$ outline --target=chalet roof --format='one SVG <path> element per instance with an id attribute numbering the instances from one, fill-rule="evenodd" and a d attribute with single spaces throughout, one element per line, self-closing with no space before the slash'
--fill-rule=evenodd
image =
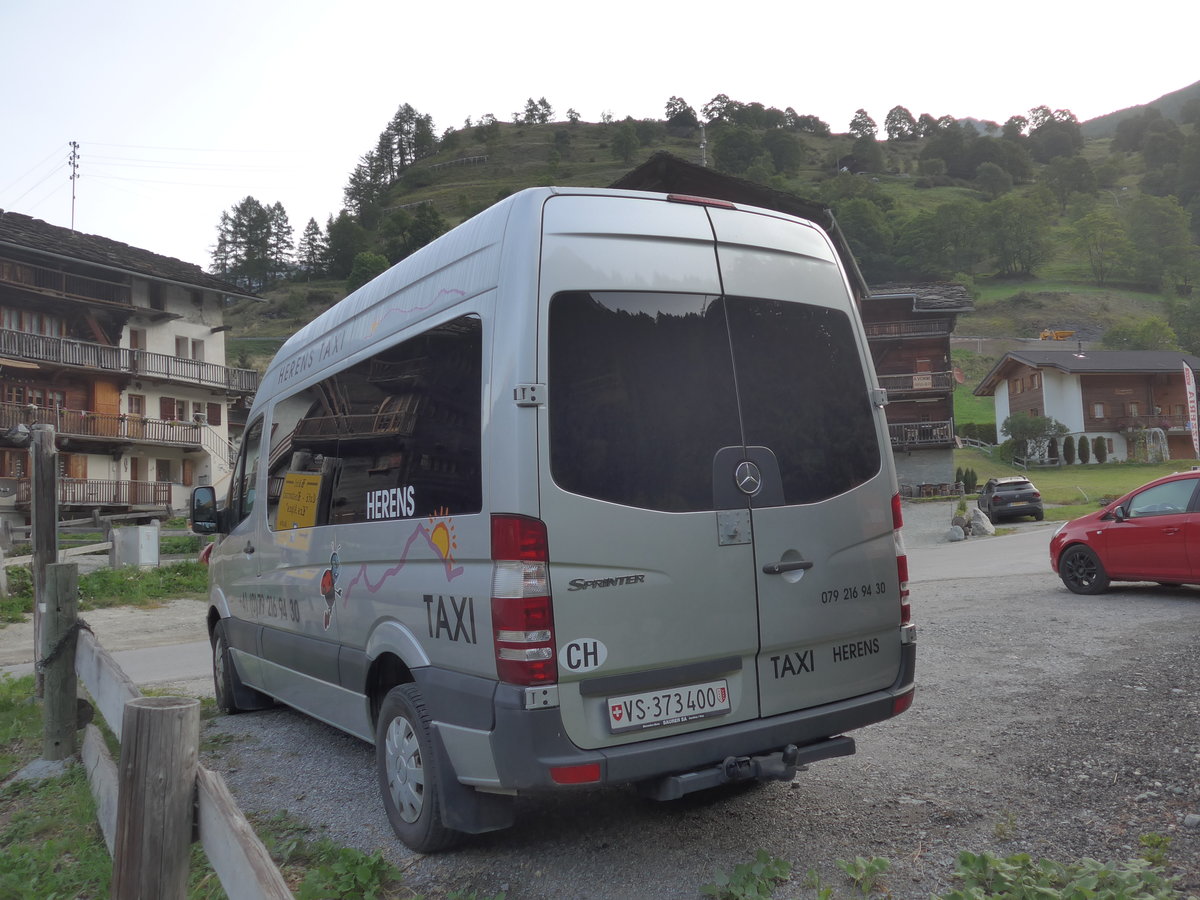
<path id="1" fill-rule="evenodd" d="M 198 288 L 230 296 L 257 299 L 263 298 L 205 272 L 197 265 L 161 255 L 100 236 L 77 232 L 70 229 L 52 225 L 24 214 L 0 210 L 0 249 L 11 248 L 57 258 L 73 260 L 121 272 Z"/>
<path id="2" fill-rule="evenodd" d="M 637 190 L 688 194 L 756 206 L 786 213 L 816 222 L 828 232 L 846 268 L 860 300 L 871 293 L 830 208 L 824 204 L 728 175 L 685 160 L 665 151 L 657 151 L 644 163 L 627 173 L 609 187 L 616 189 Z"/>
<path id="3" fill-rule="evenodd" d="M 1007 352 L 993 367 L 973 392 L 976 396 L 992 396 L 998 383 L 1006 379 L 1010 371 L 1020 365 L 1041 369 L 1054 369 L 1069 374 L 1138 374 L 1179 373 L 1185 364 L 1194 370 L 1200 370 L 1200 358 L 1180 351 L 1046 350 L 1020 350 Z"/>
<path id="4" fill-rule="evenodd" d="M 968 312 L 973 310 L 973 301 L 967 288 L 962 284 L 950 282 L 934 282 L 930 283 L 890 283 L 871 286 L 868 300 L 885 299 L 912 299 L 914 312 Z"/>

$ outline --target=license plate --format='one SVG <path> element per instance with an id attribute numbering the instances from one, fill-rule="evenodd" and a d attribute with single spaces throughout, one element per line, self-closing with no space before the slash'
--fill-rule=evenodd
<path id="1" fill-rule="evenodd" d="M 607 702 L 610 732 L 617 733 L 674 725 L 714 716 L 727 714 L 731 709 L 726 679 L 706 683 L 608 698 Z"/>
<path id="2" fill-rule="evenodd" d="M 1009 506 L 1023 506 L 1028 505 L 1028 501 L 1020 500 L 1010 502 Z"/>

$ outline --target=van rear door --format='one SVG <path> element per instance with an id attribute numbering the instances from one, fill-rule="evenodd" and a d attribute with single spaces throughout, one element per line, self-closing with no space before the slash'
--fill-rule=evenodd
<path id="1" fill-rule="evenodd" d="M 711 209 L 725 294 L 747 459 L 759 464 L 761 486 L 749 498 L 753 528 L 760 645 L 757 663 L 761 715 L 767 716 L 859 695 L 892 685 L 900 665 L 900 598 L 891 513 L 892 477 L 880 450 L 887 447 L 882 411 L 872 406 L 866 343 L 839 270 L 831 264 L 827 240 L 815 230 L 775 216 Z M 734 454 L 713 478 L 735 481 L 738 462 Z"/>
<path id="2" fill-rule="evenodd" d="M 719 525 L 712 502 L 713 449 L 740 442 L 727 332 L 717 305 L 720 287 L 710 224 L 702 208 L 650 200 L 604 197 L 554 197 L 544 211 L 541 283 L 543 344 L 540 371 L 546 373 L 548 410 L 538 421 L 541 453 L 541 515 L 547 527 L 560 679 L 560 711 L 573 742 L 592 748 L 759 716 L 754 658 L 758 647 L 753 560 L 748 513 Z"/>
<path id="3" fill-rule="evenodd" d="M 539 427 L 543 454 L 541 514 L 548 528 L 563 721 L 574 743 L 591 748 L 710 727 L 824 703 L 892 684 L 899 664 L 899 606 L 890 516 L 890 472 L 880 457 L 881 416 L 871 405 L 861 329 L 828 240 L 812 227 L 777 217 L 649 200 L 567 197 L 550 199 L 545 210 L 541 296 L 548 407 Z"/>

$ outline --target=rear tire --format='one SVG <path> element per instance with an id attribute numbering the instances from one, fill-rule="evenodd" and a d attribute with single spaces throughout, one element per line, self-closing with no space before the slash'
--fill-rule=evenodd
<path id="1" fill-rule="evenodd" d="M 1034 513 L 1034 520 L 1039 522 L 1044 520 L 1044 510 L 1039 510 Z"/>
<path id="2" fill-rule="evenodd" d="M 402 684 L 390 689 L 383 702 L 376 729 L 376 767 L 384 807 L 395 833 L 408 848 L 421 853 L 431 853 L 446 849 L 460 841 L 464 834 L 444 826 L 441 807 L 440 780 L 448 774 L 440 770 L 433 742 L 430 719 L 419 691 L 415 684 Z"/>
<path id="3" fill-rule="evenodd" d="M 1088 595 L 1100 594 L 1107 590 L 1110 580 L 1096 554 L 1089 548 L 1083 545 L 1072 545 L 1061 555 L 1058 568 L 1060 577 L 1067 588 L 1074 593 Z"/>

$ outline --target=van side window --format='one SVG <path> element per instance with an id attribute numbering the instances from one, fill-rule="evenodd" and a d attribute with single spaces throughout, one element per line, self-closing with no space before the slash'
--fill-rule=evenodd
<path id="1" fill-rule="evenodd" d="M 548 381 L 551 471 L 557 485 L 573 493 L 635 507 L 673 512 L 710 510 L 716 506 L 714 468 L 718 453 L 729 447 L 763 447 L 778 462 L 780 486 L 762 505 L 811 503 L 843 493 L 877 474 L 881 466 L 879 444 L 860 353 L 848 315 L 820 305 L 739 297 L 613 292 L 566 292 L 551 298 Z"/>
<path id="2" fill-rule="evenodd" d="M 242 446 L 236 465 L 235 475 L 231 483 L 229 507 L 232 514 L 231 527 L 247 518 L 252 511 L 255 503 L 256 487 L 263 424 L 263 420 L 259 418 L 247 428 L 243 439 Z"/>
<path id="3" fill-rule="evenodd" d="M 383 350 L 277 403 L 273 411 L 269 477 L 268 524 L 275 530 L 381 520 L 477 513 L 482 509 L 481 429 L 482 327 L 478 316 L 464 316 Z"/>

